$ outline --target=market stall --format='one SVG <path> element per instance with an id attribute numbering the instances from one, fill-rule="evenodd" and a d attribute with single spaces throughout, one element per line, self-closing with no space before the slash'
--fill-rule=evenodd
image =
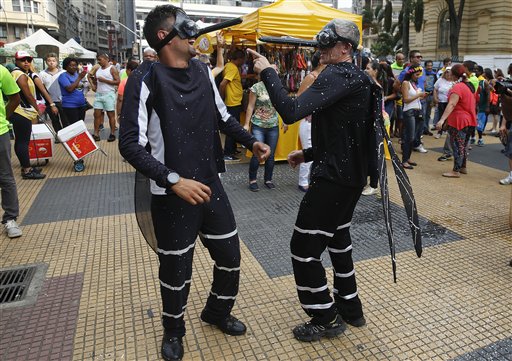
<path id="1" fill-rule="evenodd" d="M 227 43 L 238 46 L 251 47 L 258 45 L 260 51 L 266 55 L 271 62 L 278 65 L 284 84 L 292 96 L 298 89 L 301 81 L 310 69 L 308 67 L 308 59 L 314 50 L 313 48 L 266 43 L 262 45 L 260 38 L 266 36 L 282 37 L 286 36 L 311 40 L 323 27 L 326 23 L 335 18 L 341 18 L 353 21 L 359 28 L 362 35 L 362 16 L 331 8 L 313 0 L 279 0 L 274 3 L 260 8 L 250 14 L 243 16 L 243 22 L 224 30 L 223 35 Z M 280 126 L 279 139 L 275 154 L 275 160 L 286 160 L 289 152 L 300 147 L 298 139 L 299 122 L 289 126 L 285 134 Z"/>

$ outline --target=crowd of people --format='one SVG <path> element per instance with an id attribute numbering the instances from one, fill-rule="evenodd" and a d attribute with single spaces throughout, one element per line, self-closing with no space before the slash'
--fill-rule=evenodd
<path id="1" fill-rule="evenodd" d="M 264 187 L 276 189 L 273 178 L 274 156 L 279 137 L 279 115 L 286 126 L 299 121 L 302 148 L 288 154 L 289 165 L 300 167 L 298 189 L 304 193 L 291 240 L 291 254 L 297 292 L 301 307 L 311 319 L 292 329 L 296 339 L 307 342 L 340 335 L 348 325 L 360 327 L 366 324 L 355 276 L 350 229 L 354 209 L 361 195 L 369 196 L 378 193 L 378 175 L 375 122 L 372 105 L 375 99 L 382 99 L 382 117 L 391 137 L 397 138 L 402 150 L 402 167 L 410 172 L 422 162 L 412 154 L 428 153 L 422 141 L 424 136 L 446 137 L 443 153 L 438 161 L 454 160 L 452 170 L 441 175 L 456 179 L 467 173 L 467 157 L 472 145 L 483 146 L 488 119 L 493 123 L 489 135 L 501 135 L 505 146 L 504 153 L 509 159 L 510 173 L 500 184 L 512 184 L 512 91 L 500 84 L 505 78 L 501 71 L 482 67 L 471 61 L 452 65 L 450 59 L 444 59 L 442 68 L 435 72 L 432 60 L 424 60 L 419 50 L 413 50 L 408 55 L 398 52 L 393 63 L 364 57 L 354 61 L 360 38 L 359 30 L 353 22 L 340 19 L 331 20 L 317 35 L 318 50 L 311 59 L 312 67 L 294 96 L 283 86 L 277 67 L 262 55 L 252 50 L 234 50 L 225 65 L 222 36 L 217 38 L 217 55 L 198 57 L 194 42 L 197 31 L 184 11 L 172 5 L 160 5 L 148 13 L 143 32 L 151 47 L 144 51 L 144 63 L 131 58 L 122 70 L 114 65 L 107 54 L 98 54 L 96 66 L 84 65 L 74 57 L 65 58 L 60 69 L 56 53 L 45 56 L 46 70 L 36 73 L 28 52 L 17 51 L 12 72 L 0 65 L 0 86 L 7 103 L 0 105 L 0 162 L 3 222 L 9 237 L 20 237 L 22 233 L 16 221 L 20 211 L 10 156 L 9 121 L 15 133 L 14 150 L 21 166 L 21 179 L 44 179 L 41 168 L 30 166 L 29 143 L 33 125 L 48 115 L 55 132 L 84 118 L 88 108 L 94 111 L 93 139 L 98 142 L 106 113 L 110 128 L 108 142 L 116 141 L 116 131 L 119 126 L 119 150 L 124 159 L 151 181 L 151 209 L 160 265 L 159 277 L 163 309 L 162 357 L 167 360 L 181 360 L 184 352 L 182 339 L 186 330 L 184 317 L 192 274 L 193 253 L 198 235 L 214 261 L 213 284 L 200 319 L 230 335 L 243 335 L 247 326 L 230 313 L 237 297 L 240 272 L 240 247 L 234 215 L 219 177 L 228 161 L 237 161 L 237 142 L 253 152 L 248 167 L 248 189 L 258 191 L 257 174 L 260 164 L 264 164 Z M 247 106 L 243 109 L 242 66 L 249 61 L 258 80 L 249 90 Z M 333 294 L 329 289 L 320 256 L 327 248 L 334 268 Z M 90 88 L 95 94 L 93 106 L 88 103 L 85 93 Z M 224 148 L 218 131 L 225 134 Z M 506 72 L 512 77 L 512 63 Z"/>

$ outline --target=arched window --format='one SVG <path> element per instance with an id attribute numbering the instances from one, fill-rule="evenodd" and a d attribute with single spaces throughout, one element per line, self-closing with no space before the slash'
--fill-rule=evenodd
<path id="1" fill-rule="evenodd" d="M 445 48 L 449 47 L 450 43 L 450 23 L 449 14 L 447 10 L 446 10 L 441 13 L 439 20 L 439 30 L 438 47 L 441 48 Z"/>

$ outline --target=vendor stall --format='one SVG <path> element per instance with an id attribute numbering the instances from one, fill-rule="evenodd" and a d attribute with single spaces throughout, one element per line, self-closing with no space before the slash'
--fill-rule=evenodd
<path id="1" fill-rule="evenodd" d="M 266 36 L 282 37 L 286 36 L 311 40 L 323 27 L 326 23 L 335 18 L 341 18 L 353 21 L 359 28 L 362 35 L 362 16 L 331 8 L 314 0 L 278 0 L 274 3 L 263 7 L 243 17 L 243 23 L 224 30 L 223 35 L 227 43 L 238 46 L 249 47 L 259 46 L 259 50 L 273 63 L 278 64 L 283 83 L 292 96 L 298 89 L 301 81 L 310 69 L 308 67 L 308 59 L 315 49 L 306 47 L 280 45 L 267 43 L 263 46 L 259 39 Z M 275 154 L 275 160 L 286 160 L 288 153 L 301 147 L 298 138 L 299 122 L 289 126 L 285 134 L 281 126 L 279 139 Z"/>

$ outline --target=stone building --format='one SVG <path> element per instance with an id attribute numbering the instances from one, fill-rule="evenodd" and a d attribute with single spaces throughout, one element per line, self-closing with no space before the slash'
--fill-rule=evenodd
<path id="1" fill-rule="evenodd" d="M 456 60 L 460 61 L 469 59 L 475 61 L 481 65 L 492 69 L 499 68 L 505 69 L 512 61 L 512 0 L 466 0 L 459 38 L 459 56 Z M 410 49 L 420 49 L 424 60 L 428 58 L 435 60 L 440 60 L 446 57 L 451 57 L 449 33 L 449 23 L 448 8 L 445 0 L 424 0 L 425 10 L 423 31 L 419 33 L 415 32 L 412 26 L 410 36 Z M 459 0 L 455 0 L 456 10 L 458 11 Z"/>

